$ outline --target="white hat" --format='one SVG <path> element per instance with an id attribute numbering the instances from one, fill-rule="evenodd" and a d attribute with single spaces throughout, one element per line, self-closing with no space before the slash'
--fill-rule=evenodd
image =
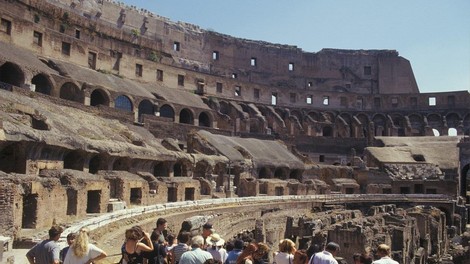
<path id="1" fill-rule="evenodd" d="M 206 244 L 208 244 L 210 246 L 223 246 L 225 244 L 225 240 L 221 238 L 219 234 L 213 233 L 215 234 L 212 234 L 208 237 L 206 239 Z"/>

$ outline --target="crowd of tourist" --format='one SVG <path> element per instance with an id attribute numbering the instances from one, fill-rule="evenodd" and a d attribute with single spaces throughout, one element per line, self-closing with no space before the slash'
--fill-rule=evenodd
<path id="1" fill-rule="evenodd" d="M 267 264 L 270 248 L 266 243 L 258 242 L 245 242 L 239 238 L 227 243 L 213 228 L 209 222 L 203 225 L 201 234 L 196 234 L 190 230 L 181 230 L 177 236 L 167 233 L 167 221 L 163 218 L 159 218 L 156 223 L 156 227 L 150 234 L 146 232 L 139 226 L 133 226 L 125 231 L 125 239 L 121 247 L 119 264 Z M 106 252 L 89 242 L 89 231 L 85 227 L 76 233 L 67 234 L 67 247 L 61 249 L 57 242 L 64 229 L 54 226 L 49 231 L 49 239 L 43 241 L 29 250 L 26 256 L 31 264 L 90 264 L 105 258 L 108 256 Z M 338 262 L 337 257 L 340 247 L 337 243 L 330 242 L 321 250 L 312 250 L 296 249 L 296 245 L 291 239 L 284 239 L 279 242 L 278 251 L 273 254 L 271 259 L 274 264 L 327 264 L 350 263 L 343 259 Z M 374 261 L 370 249 L 366 249 L 362 254 L 357 253 L 352 256 L 353 264 L 399 264 L 390 257 L 391 251 L 389 246 L 381 243 L 376 250 L 376 260 Z"/>

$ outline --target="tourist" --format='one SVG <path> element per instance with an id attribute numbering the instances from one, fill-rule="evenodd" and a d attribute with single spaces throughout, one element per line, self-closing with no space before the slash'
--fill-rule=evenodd
<path id="1" fill-rule="evenodd" d="M 234 243 L 233 249 L 230 252 L 229 250 L 227 258 L 224 263 L 225 264 L 236 264 L 238 256 L 241 254 L 243 247 L 243 241 L 239 239 L 236 239 Z"/>
<path id="2" fill-rule="evenodd" d="M 380 259 L 373 261 L 372 264 L 398 264 L 398 262 L 394 260 L 390 257 L 391 255 L 391 250 L 389 246 L 385 244 L 380 244 L 377 249 L 376 255 L 377 253 L 377 255 Z"/>
<path id="3" fill-rule="evenodd" d="M 49 229 L 49 239 L 45 240 L 40 243 L 36 245 L 28 251 L 26 255 L 29 263 L 34 264 L 60 264 L 60 247 L 57 241 L 59 240 L 60 236 L 63 231 L 63 228 L 59 226 L 54 226 Z"/>
<path id="4" fill-rule="evenodd" d="M 209 237 L 214 231 L 213 227 L 211 223 L 207 223 L 203 225 L 202 230 L 202 236 L 204 240 L 204 248 L 206 248 L 206 241 L 207 237 Z"/>
<path id="5" fill-rule="evenodd" d="M 340 249 L 339 245 L 333 242 L 329 242 L 326 247 L 324 251 L 315 253 L 312 257 L 309 262 L 310 264 L 314 263 L 315 264 L 338 264 L 337 260 L 333 257 L 338 253 Z"/>
<path id="6" fill-rule="evenodd" d="M 302 249 L 303 250 L 298 250 L 294 253 L 293 264 L 308 264 L 308 256 L 306 252 L 306 250 Z"/>
<path id="7" fill-rule="evenodd" d="M 153 251 L 153 244 L 148 234 L 149 233 L 144 232 L 140 226 L 135 226 L 125 231 L 125 242 L 122 248 L 122 257 L 126 264 L 138 264 L 143 263 L 143 257 L 141 252 L 148 252 Z"/>
<path id="8" fill-rule="evenodd" d="M 257 264 L 264 263 L 263 257 L 269 252 L 269 247 L 264 243 L 250 243 L 242 252 L 239 256 L 237 260 L 237 264 Z"/>
<path id="9" fill-rule="evenodd" d="M 151 235 L 150 238 L 152 242 L 153 246 L 153 251 L 147 252 L 143 252 L 142 256 L 148 260 L 148 264 L 165 264 L 166 262 L 166 258 L 167 254 L 166 252 L 165 241 L 157 230 L 154 230 Z"/>
<path id="10" fill-rule="evenodd" d="M 213 259 L 212 255 L 208 252 L 201 249 L 202 248 L 204 244 L 204 240 L 202 236 L 198 235 L 191 239 L 191 244 L 192 250 L 183 253 L 180 259 L 179 264 L 204 264 L 207 260 L 212 259 Z"/>
<path id="11" fill-rule="evenodd" d="M 190 233 L 186 231 L 183 231 L 178 234 L 177 241 L 178 239 L 178 244 L 172 248 L 170 255 L 171 263 L 174 264 L 178 264 L 181 257 L 183 253 L 187 251 L 192 250 L 191 249 L 188 244 L 188 243 L 190 239 Z"/>
<path id="12" fill-rule="evenodd" d="M 89 242 L 88 232 L 89 232 L 87 228 L 81 228 L 76 238 L 70 247 L 70 249 L 66 255 L 64 262 L 64 264 L 89 264 L 93 263 L 98 260 L 105 258 L 107 255 L 103 250 L 94 245 Z"/>
<path id="13" fill-rule="evenodd" d="M 172 256 L 171 258 L 172 250 L 178 243 L 178 241 L 175 235 L 173 234 L 168 234 L 167 239 L 168 242 L 165 248 L 165 251 L 167 254 L 166 258 L 168 263 L 173 263 L 171 262 Z"/>
<path id="14" fill-rule="evenodd" d="M 288 239 L 283 239 L 279 244 L 279 251 L 275 256 L 273 261 L 277 264 L 292 264 L 294 256 L 295 250 L 296 252 L 295 244 L 292 240 Z"/>
<path id="15" fill-rule="evenodd" d="M 60 252 L 60 258 L 61 262 L 64 262 L 65 258 L 70 247 L 74 241 L 76 237 L 76 233 L 72 232 L 67 235 L 67 242 L 68 246 L 63 248 Z"/>
<path id="16" fill-rule="evenodd" d="M 166 231 L 168 224 L 167 225 L 167 220 L 163 218 L 158 218 L 156 222 L 156 228 L 154 229 L 161 238 L 166 241 Z"/>
<path id="17" fill-rule="evenodd" d="M 214 233 L 210 235 L 210 236 L 206 238 L 207 252 L 208 252 L 212 255 L 214 260 L 220 260 L 224 264 L 227 258 L 227 252 L 223 247 L 225 243 L 224 239 L 221 238 L 219 234 Z"/>
<path id="18" fill-rule="evenodd" d="M 269 246 L 266 243 L 258 242 L 257 245 L 258 248 L 253 255 L 253 259 L 254 259 L 253 263 L 256 264 L 263 264 L 267 263 L 267 259 L 266 257 L 268 253 L 270 250 Z"/>

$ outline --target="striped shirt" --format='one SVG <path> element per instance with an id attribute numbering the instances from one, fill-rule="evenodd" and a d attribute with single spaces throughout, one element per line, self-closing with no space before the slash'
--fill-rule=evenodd
<path id="1" fill-rule="evenodd" d="M 187 251 L 191 250 L 191 249 L 187 244 L 183 243 L 178 243 L 177 245 L 172 248 L 172 250 L 174 257 L 175 263 L 178 263 L 181 257 L 181 255 Z"/>

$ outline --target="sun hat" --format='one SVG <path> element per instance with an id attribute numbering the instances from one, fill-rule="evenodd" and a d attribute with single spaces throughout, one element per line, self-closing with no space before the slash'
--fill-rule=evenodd
<path id="1" fill-rule="evenodd" d="M 206 238 L 206 244 L 210 245 L 211 246 L 223 246 L 225 244 L 225 240 L 221 238 L 219 234 L 213 234 Z"/>

